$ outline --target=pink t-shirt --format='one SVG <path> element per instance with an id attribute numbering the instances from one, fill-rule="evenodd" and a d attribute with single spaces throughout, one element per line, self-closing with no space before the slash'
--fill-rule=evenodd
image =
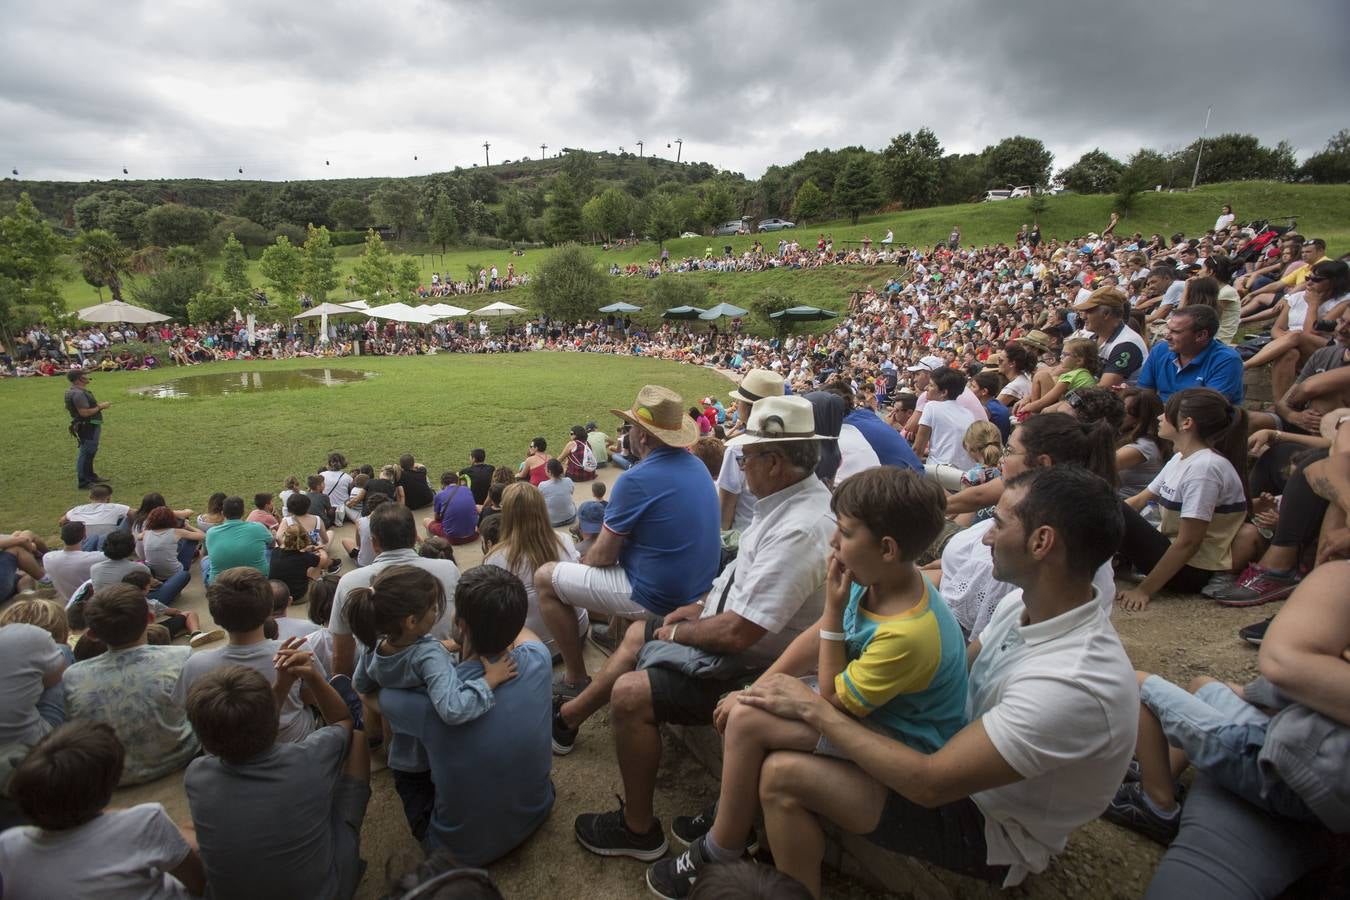
<path id="1" fill-rule="evenodd" d="M 250 522 L 257 522 L 263 524 L 270 530 L 275 530 L 278 524 L 278 519 L 272 514 L 264 510 L 254 508 L 249 514 L 246 520 Z"/>

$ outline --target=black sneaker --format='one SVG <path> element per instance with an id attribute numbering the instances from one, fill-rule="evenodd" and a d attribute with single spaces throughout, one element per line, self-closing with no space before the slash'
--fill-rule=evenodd
<path id="1" fill-rule="evenodd" d="M 1241 639 L 1255 646 L 1261 646 L 1266 632 L 1274 617 L 1270 617 L 1260 622 L 1241 628 L 1238 633 Z"/>
<path id="2" fill-rule="evenodd" d="M 335 573 L 340 570 L 342 563 L 340 559 L 333 559 L 327 568 L 326 573 L 331 574 Z"/>
<path id="3" fill-rule="evenodd" d="M 672 819 L 671 835 L 685 847 L 690 847 L 710 831 L 716 816 L 717 803 L 714 801 L 713 805 L 694 816 L 677 816 Z M 758 853 L 759 847 L 757 832 L 753 827 L 747 836 L 745 852 L 752 856 Z"/>
<path id="4" fill-rule="evenodd" d="M 1102 816 L 1106 820 L 1139 833 L 1165 846 L 1171 843 L 1178 833 L 1181 818 L 1179 809 L 1170 816 L 1163 816 L 1155 812 L 1146 800 L 1141 783 L 1123 783 Z"/>
<path id="5" fill-rule="evenodd" d="M 627 827 L 623 815 L 624 804 L 620 798 L 618 810 L 604 813 L 583 814 L 576 818 L 574 828 L 577 839 L 586 849 L 601 856 L 627 856 L 646 862 L 651 862 L 663 857 L 669 848 L 658 818 L 654 820 L 651 829 L 646 834 L 636 834 Z"/>
<path id="6" fill-rule="evenodd" d="M 591 626 L 589 633 L 590 640 L 599 649 L 607 655 L 612 655 L 617 649 L 619 635 L 615 634 L 610 625 L 606 623 L 598 623 Z"/>
<path id="7" fill-rule="evenodd" d="M 555 697 L 553 701 L 552 730 L 552 750 L 555 755 L 563 756 L 568 754 L 572 751 L 579 732 L 579 728 L 572 728 L 566 725 L 560 714 L 561 706 L 567 701 L 560 697 Z"/>
<path id="8" fill-rule="evenodd" d="M 592 679 L 588 676 L 584 681 L 576 684 L 570 684 L 565 681 L 565 673 L 555 678 L 552 684 L 552 694 L 555 699 L 560 698 L 564 701 L 574 699 L 590 685 Z"/>
<path id="9" fill-rule="evenodd" d="M 677 857 L 660 859 L 648 868 L 646 878 L 649 889 L 655 896 L 672 900 L 680 900 L 689 896 L 700 871 L 713 863 L 707 856 L 704 839 L 699 838 Z"/>

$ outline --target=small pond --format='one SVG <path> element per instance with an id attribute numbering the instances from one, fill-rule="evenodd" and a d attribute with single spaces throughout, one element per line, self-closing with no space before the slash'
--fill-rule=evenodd
<path id="1" fill-rule="evenodd" d="M 154 384 L 131 389 L 129 393 L 152 398 L 196 398 L 269 391 L 279 391 L 303 388 L 324 387 L 362 381 L 375 377 L 375 373 L 362 370 L 334 368 L 305 368 L 286 370 L 216 372 L 209 374 L 182 376 Z"/>

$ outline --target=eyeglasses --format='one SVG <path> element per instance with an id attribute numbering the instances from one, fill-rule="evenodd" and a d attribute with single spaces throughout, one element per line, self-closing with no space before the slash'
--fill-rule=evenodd
<path id="1" fill-rule="evenodd" d="M 749 465 L 750 461 L 756 458 L 778 455 L 781 455 L 774 451 L 766 451 L 753 454 L 743 451 L 741 455 L 736 458 L 737 465 L 743 470 Z"/>
<path id="2" fill-rule="evenodd" d="M 1321 283 L 1327 280 L 1326 276 L 1311 274 L 1305 279 L 1305 282 L 1310 284 Z"/>
<path id="3" fill-rule="evenodd" d="M 1000 456 L 1001 460 L 1007 459 L 1014 456 L 1026 455 L 1026 450 L 1015 450 L 1009 445 L 1004 447 Z"/>

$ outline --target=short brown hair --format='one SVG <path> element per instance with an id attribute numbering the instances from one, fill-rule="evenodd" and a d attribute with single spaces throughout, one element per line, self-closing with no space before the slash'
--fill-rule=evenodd
<path id="1" fill-rule="evenodd" d="M 878 541 L 888 536 L 896 542 L 903 560 L 911 561 L 919 557 L 941 532 L 945 522 L 946 495 L 940 485 L 911 470 L 892 466 L 880 466 L 854 474 L 839 485 L 831 501 L 831 509 L 837 515 L 844 515 L 862 522 Z"/>
<path id="2" fill-rule="evenodd" d="M 225 570 L 216 575 L 207 589 L 208 609 L 216 624 L 232 633 L 248 632 L 261 626 L 272 613 L 272 596 L 267 577 L 255 569 L 244 567 L 234 567 Z"/>
<path id="3" fill-rule="evenodd" d="M 206 673 L 191 686 L 186 703 L 187 716 L 204 749 L 228 762 L 239 763 L 257 756 L 271 747 L 276 741 L 278 729 L 278 711 L 272 687 L 262 675 L 253 669 L 231 665 Z"/>
<path id="4" fill-rule="evenodd" d="M 97 592 L 85 605 L 85 616 L 88 627 L 99 639 L 112 648 L 127 646 L 137 641 L 146 630 L 149 619 L 148 603 L 142 591 L 131 585 L 119 582 L 108 586 Z"/>
<path id="5" fill-rule="evenodd" d="M 69 830 L 92 820 L 108 805 L 123 772 L 125 751 L 112 727 L 105 723 L 80 718 L 59 726 L 37 743 L 16 766 L 7 786 L 8 793 L 28 818 L 40 828 L 50 831 Z"/>

